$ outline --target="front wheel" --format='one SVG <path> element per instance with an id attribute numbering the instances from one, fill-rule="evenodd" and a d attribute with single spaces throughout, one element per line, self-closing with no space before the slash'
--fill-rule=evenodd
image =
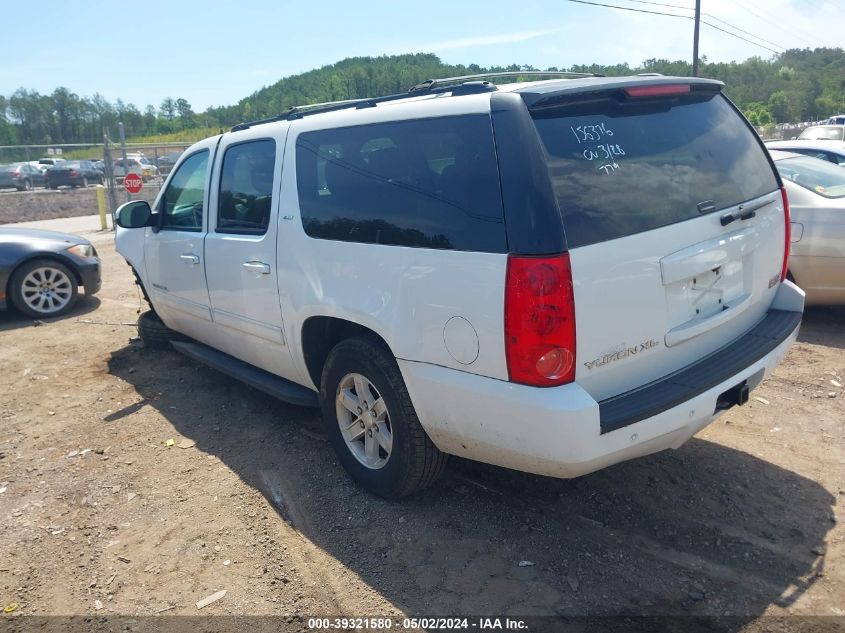
<path id="1" fill-rule="evenodd" d="M 370 492 L 386 498 L 402 498 L 432 484 L 444 471 L 448 456 L 435 447 L 420 424 L 395 359 L 377 340 L 368 338 L 352 338 L 340 342 L 329 354 L 323 372 L 320 391 L 322 412 L 325 427 L 339 460 L 353 479 Z"/>
<path id="2" fill-rule="evenodd" d="M 143 313 L 139 316 L 138 323 L 138 330 L 139 336 L 145 347 L 152 349 L 163 350 L 167 350 L 172 349 L 171 342 L 189 340 L 185 336 L 167 327 L 156 313 L 150 310 Z"/>
<path id="3" fill-rule="evenodd" d="M 74 274 L 68 267 L 56 261 L 50 260 L 34 260 L 24 264 L 16 270 L 11 279 L 11 297 L 13 305 L 22 313 L 33 318 L 48 318 L 60 316 L 70 310 L 78 299 L 78 290 Z"/>

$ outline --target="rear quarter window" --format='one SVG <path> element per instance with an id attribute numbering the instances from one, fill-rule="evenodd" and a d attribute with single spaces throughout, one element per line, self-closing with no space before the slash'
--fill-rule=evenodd
<path id="1" fill-rule="evenodd" d="M 490 117 L 486 115 L 467 115 L 339 128 L 301 133 L 296 142 L 296 168 L 298 193 L 303 226 L 309 236 L 322 239 L 465 251 L 506 252 L 506 240 L 497 165 Z"/>
<path id="2" fill-rule="evenodd" d="M 611 97 L 533 114 L 536 127 L 545 149 L 549 172 L 563 220 L 569 247 L 576 247 L 618 238 L 687 220 L 755 198 L 775 190 L 778 186 L 775 174 L 756 137 L 726 99 L 720 95 L 693 95 L 682 98 L 638 104 L 623 102 Z"/>

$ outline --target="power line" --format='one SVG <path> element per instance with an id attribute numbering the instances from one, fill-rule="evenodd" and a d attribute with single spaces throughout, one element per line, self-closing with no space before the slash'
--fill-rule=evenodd
<path id="1" fill-rule="evenodd" d="M 689 19 L 693 19 L 689 16 L 655 11 L 615 5 L 605 4 L 597 2 L 593 2 L 586 0 L 567 0 L 565 1 L 581 4 L 624 10 L 634 12 L 650 14 L 671 17 Z"/>
<path id="2" fill-rule="evenodd" d="M 734 30 L 781 49 L 786 50 L 788 47 L 776 43 L 740 28 L 710 13 L 702 12 L 701 16 L 707 16 L 714 20 L 721 23 Z M 661 2 L 656 2 L 649 0 L 622 0 L 622 1 L 673 8 L 691 11 L 694 11 L 694 8 L 681 5 L 672 4 Z"/>
<path id="3" fill-rule="evenodd" d="M 812 37 L 805 33 L 810 39 L 800 36 L 795 29 L 787 29 L 775 22 L 756 12 L 750 7 L 754 7 L 760 11 L 765 11 L 749 2 L 747 4 L 741 0 L 735 0 L 735 5 L 761 20 L 769 24 L 774 26 L 783 32 L 788 34 L 796 39 L 800 40 L 814 48 L 816 44 L 811 41 Z"/>
<path id="4" fill-rule="evenodd" d="M 610 8 L 648 14 L 693 20 L 691 16 L 677 14 L 622 6 L 584 0 L 567 0 L 565 1 L 576 3 L 606 8 Z M 702 23 L 724 33 L 746 42 L 777 54 L 781 52 L 759 43 L 753 41 L 710 23 L 701 20 Z M 643 2 L 646 0 L 638 0 Z"/>
<path id="5" fill-rule="evenodd" d="M 626 1 L 635 3 L 640 4 L 652 5 L 670 8 L 674 8 L 691 11 L 695 10 L 691 7 L 661 2 L 656 2 L 648 0 L 624 0 Z"/>
<path id="6" fill-rule="evenodd" d="M 726 25 L 732 29 L 750 36 L 763 42 L 765 42 L 786 51 L 787 47 L 781 45 L 744 30 L 729 23 L 709 13 L 702 13 L 703 16 L 706 16 L 721 23 Z"/>
<path id="7" fill-rule="evenodd" d="M 732 33 L 727 30 L 710 23 L 704 20 L 701 20 L 701 23 L 706 25 L 717 30 L 754 45 L 763 48 L 772 52 L 779 55 L 781 51 L 776 50 L 764 45 L 760 44 L 736 34 Z"/>

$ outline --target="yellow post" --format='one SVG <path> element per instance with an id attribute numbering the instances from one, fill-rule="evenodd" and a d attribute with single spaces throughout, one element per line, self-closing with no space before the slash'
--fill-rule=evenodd
<path id="1" fill-rule="evenodd" d="M 101 226 L 101 230 L 107 230 L 106 209 L 105 195 L 105 190 L 103 186 L 98 184 L 96 187 L 96 192 Z"/>

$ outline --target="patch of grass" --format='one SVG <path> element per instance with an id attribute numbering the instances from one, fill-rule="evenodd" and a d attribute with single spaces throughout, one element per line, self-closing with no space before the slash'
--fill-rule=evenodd
<path id="1" fill-rule="evenodd" d="M 141 143 L 145 144 L 170 143 L 193 143 L 219 133 L 219 128 L 195 128 L 171 133 L 132 137 L 127 139 L 127 144 L 132 144 Z"/>

